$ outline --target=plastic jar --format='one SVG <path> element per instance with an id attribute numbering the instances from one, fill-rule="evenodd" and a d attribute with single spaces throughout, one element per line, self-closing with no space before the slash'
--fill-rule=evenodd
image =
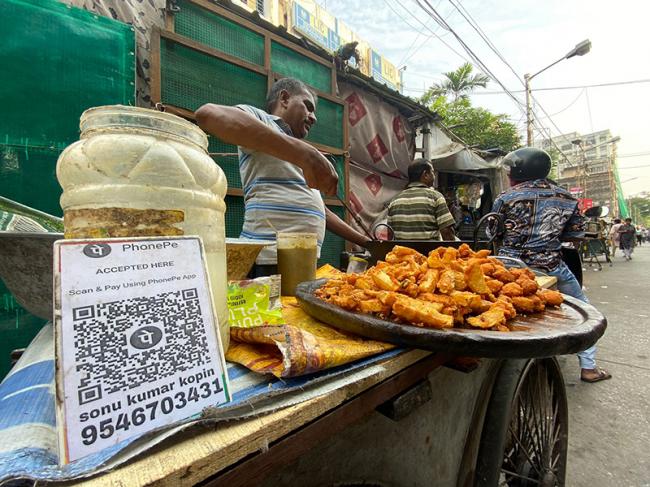
<path id="1" fill-rule="evenodd" d="M 175 115 L 147 109 L 124 106 L 104 106 L 86 110 L 80 119 L 81 139 L 67 147 L 59 157 L 56 172 L 63 191 L 60 202 L 64 212 L 65 238 L 93 238 L 135 236 L 197 235 L 202 237 L 221 339 L 225 352 L 229 344 L 228 312 L 226 302 L 227 284 L 225 238 L 225 197 L 227 185 L 224 173 L 207 153 L 208 141 L 206 134 L 193 124 Z"/>

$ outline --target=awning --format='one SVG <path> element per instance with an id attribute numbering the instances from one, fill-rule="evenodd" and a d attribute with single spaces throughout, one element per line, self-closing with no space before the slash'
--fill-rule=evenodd
<path id="1" fill-rule="evenodd" d="M 500 167 L 500 163 L 495 159 L 491 161 L 487 161 L 472 151 L 461 144 L 449 141 L 449 143 L 435 148 L 431 158 L 434 168 L 440 171 L 469 171 L 485 169 L 496 169 Z"/>

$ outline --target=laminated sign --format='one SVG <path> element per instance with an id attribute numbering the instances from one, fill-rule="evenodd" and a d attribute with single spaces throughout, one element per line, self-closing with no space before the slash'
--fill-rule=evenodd
<path id="1" fill-rule="evenodd" d="M 211 298 L 201 241 L 198 237 L 92 240 L 64 240 L 56 242 L 54 251 L 55 299 L 55 322 L 57 353 L 57 414 L 62 463 L 67 463 L 155 429 L 181 421 L 200 413 L 203 408 L 222 404 L 230 400 L 224 358 Z"/>

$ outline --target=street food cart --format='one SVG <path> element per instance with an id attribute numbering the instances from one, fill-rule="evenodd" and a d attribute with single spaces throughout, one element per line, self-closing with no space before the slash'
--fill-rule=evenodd
<path id="1" fill-rule="evenodd" d="M 452 335 L 451 341 L 422 343 L 423 351 L 412 336 L 374 355 L 327 370 L 293 378 L 272 378 L 229 363 L 234 404 L 126 445 L 58 468 L 54 414 L 54 359 L 51 324 L 45 327 L 0 387 L 0 482 L 33 483 L 84 483 L 96 485 L 496 485 L 563 485 L 566 460 L 568 426 L 564 383 L 554 354 L 578 352 L 596 341 L 604 331 L 605 318 L 592 307 L 570 299 L 542 323 L 537 338 L 517 344 Z M 135 27 L 120 25 L 119 48 L 114 48 L 115 70 L 122 69 L 121 95 L 110 102 L 133 103 L 133 31 L 146 33 L 138 37 L 138 73 L 151 84 L 139 87 L 139 98 L 191 120 L 195 109 L 204 103 L 263 105 L 266 88 L 281 76 L 300 76 L 314 89 L 319 99 L 319 123 L 308 140 L 318 149 L 335 157 L 340 183 L 338 196 L 369 222 L 379 215 L 386 191 L 396 194 L 406 183 L 402 165 L 417 155 L 441 160 L 475 158 L 465 146 L 451 143 L 434 123 L 436 114 L 372 79 L 354 71 L 337 72 L 330 55 L 250 15 L 203 0 L 175 0 L 152 22 L 145 9 L 130 20 Z M 1 233 L 0 272 L 20 303 L 36 314 L 51 318 L 51 241 L 58 235 Z M 210 138 L 209 153 L 228 176 L 226 236 L 238 237 L 244 208 L 236 148 Z M 71 16 L 64 5 L 56 5 L 56 15 L 44 15 L 44 27 L 64 22 L 67 28 L 81 18 L 86 28 L 70 28 L 68 32 L 92 34 L 94 21 L 103 27 L 102 48 L 88 50 L 88 54 L 105 53 L 111 20 L 75 11 Z M 49 164 L 70 141 L 68 132 L 55 140 L 50 133 L 39 150 L 46 151 Z M 321 258 L 336 265 L 345 242 L 328 233 Z M 362 132 L 363 119 L 370 121 L 380 105 L 391 105 L 382 123 Z M 65 89 L 72 98 L 66 107 L 77 118 L 86 107 L 76 106 L 78 89 Z M 337 198 L 324 201 L 336 213 L 344 217 L 343 204 Z M 412 144 L 416 130 L 426 136 L 419 148 Z M 21 147 L 14 155 L 17 161 L 34 147 Z M 76 68 L 93 67 L 91 62 L 78 62 Z M 111 76 L 97 77 L 112 86 Z M 541 279 L 541 285 L 552 285 L 551 279 Z M 383 173 L 371 173 L 381 163 Z M 48 191 L 54 206 L 59 199 Z M 37 18 L 34 11 L 22 17 Z M 75 38 L 65 38 L 74 47 Z"/>
<path id="2" fill-rule="evenodd" d="M 217 409 L 180 428 L 166 431 L 104 459 L 92 469 L 58 471 L 56 465 L 22 472 L 11 478 L 56 482 L 65 480 L 94 485 L 396 485 L 420 485 L 563 485 L 566 466 L 568 422 L 564 381 L 554 354 L 580 351 L 604 333 L 605 318 L 592 307 L 568 297 L 560 310 L 550 310 L 541 316 L 531 315 L 518 323 L 534 330 L 508 333 L 484 332 L 467 339 L 454 335 L 431 337 L 415 326 L 401 334 L 395 342 L 403 348 L 389 349 L 375 356 L 305 377 L 278 381 L 249 371 L 247 380 L 258 380 L 258 390 L 288 387 L 257 402 L 239 403 L 240 409 L 222 416 Z M 47 245 L 37 245 L 46 235 L 0 235 L 0 244 L 12 241 L 12 248 L 30 248 L 30 256 L 14 253 L 12 260 L 33 284 L 21 298 L 26 306 L 41 302 L 43 281 L 32 272 L 50 258 Z M 41 364 L 50 351 L 29 348 L 24 359 L 3 386 L 34 364 Z M 371 322 L 337 312 L 326 321 L 373 335 L 363 329 Z M 313 291 L 322 281 L 304 283 L 298 296 L 305 308 L 324 306 L 313 297 Z M 244 368 L 229 364 L 229 374 L 242 376 Z M 551 286 L 555 279 L 543 276 L 537 279 L 542 287 Z M 36 340 L 47 348 L 48 327 Z M 50 380 L 34 377 L 33 389 Z M 6 281 L 8 267 L 5 259 L 0 265 Z M 14 391 L 3 390 L 3 398 L 11 397 Z M 296 306 L 290 297 L 285 306 Z M 418 345 L 438 351 L 415 349 Z M 486 358 L 467 358 L 473 353 Z M 15 245 L 21 240 L 32 245 Z M 49 241 L 59 236 L 50 234 Z"/>

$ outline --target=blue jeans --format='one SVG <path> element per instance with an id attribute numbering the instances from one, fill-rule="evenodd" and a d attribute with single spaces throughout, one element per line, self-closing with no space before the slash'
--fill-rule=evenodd
<path id="1" fill-rule="evenodd" d="M 573 274 L 563 261 L 557 268 L 551 271 L 543 271 L 548 274 L 557 278 L 557 287 L 559 291 L 589 304 L 589 302 L 583 291 L 581 286 Z M 596 353 L 596 344 L 583 351 L 578 353 L 579 362 L 582 369 L 596 369 L 595 357 Z"/>

